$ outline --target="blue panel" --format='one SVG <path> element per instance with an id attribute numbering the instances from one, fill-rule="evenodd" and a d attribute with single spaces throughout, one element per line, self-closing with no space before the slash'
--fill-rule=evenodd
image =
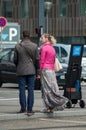
<path id="1" fill-rule="evenodd" d="M 73 46 L 72 55 L 73 56 L 80 56 L 81 54 L 81 52 L 82 46 Z"/>

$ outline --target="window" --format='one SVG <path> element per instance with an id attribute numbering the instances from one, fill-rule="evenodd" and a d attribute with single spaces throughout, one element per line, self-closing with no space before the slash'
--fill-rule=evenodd
<path id="1" fill-rule="evenodd" d="M 0 54 L 0 59 L 1 59 L 8 54 L 9 51 L 5 51 L 3 50 Z"/>
<path id="2" fill-rule="evenodd" d="M 5 62 L 9 62 L 13 63 L 14 51 L 15 50 L 11 50 L 7 49 L 6 51 L 6 49 L 2 51 L 0 55 L 0 61 Z"/>
<path id="3" fill-rule="evenodd" d="M 54 46 L 55 52 L 56 50 L 56 54 L 58 57 L 59 53 L 59 47 Z"/>
<path id="4" fill-rule="evenodd" d="M 14 62 L 13 57 L 14 59 L 14 51 L 11 51 L 10 54 L 10 62 L 14 63 L 12 62 Z"/>
<path id="5" fill-rule="evenodd" d="M 21 9 L 22 15 L 21 13 L 22 17 L 23 18 L 28 16 L 28 0 L 21 0 Z"/>
<path id="6" fill-rule="evenodd" d="M 60 0 L 60 14 L 58 15 L 62 16 L 66 16 L 66 0 Z"/>
<path id="7" fill-rule="evenodd" d="M 67 57 L 68 56 L 67 53 L 64 48 L 61 47 L 61 57 Z"/>
<path id="8" fill-rule="evenodd" d="M 85 45 L 83 52 L 83 57 L 86 57 L 86 47 Z"/>
<path id="9" fill-rule="evenodd" d="M 5 53 L 4 51 L 2 58 L 1 56 L 1 61 L 4 62 L 10 61 L 9 60 L 9 53 Z"/>
<path id="10" fill-rule="evenodd" d="M 80 16 L 86 16 L 86 0 L 80 0 Z"/>
<path id="11" fill-rule="evenodd" d="M 12 18 L 13 10 L 13 1 L 11 0 L 3 0 L 2 3 L 2 15 L 7 18 Z"/>

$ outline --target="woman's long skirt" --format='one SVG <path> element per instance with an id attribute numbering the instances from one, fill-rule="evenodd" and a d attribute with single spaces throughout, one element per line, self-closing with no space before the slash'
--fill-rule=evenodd
<path id="1" fill-rule="evenodd" d="M 62 106 L 63 106 L 67 103 L 68 99 L 60 94 L 59 89 L 57 82 L 56 77 L 54 70 L 43 69 L 42 71 L 41 84 L 41 88 L 42 96 L 44 103 L 46 107 L 46 108 L 50 108 L 48 107 L 55 109 L 53 108 L 57 109 Z"/>

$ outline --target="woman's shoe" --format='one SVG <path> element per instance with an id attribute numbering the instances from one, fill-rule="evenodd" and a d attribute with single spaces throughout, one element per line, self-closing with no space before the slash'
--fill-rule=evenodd
<path id="1" fill-rule="evenodd" d="M 49 107 L 49 110 L 52 114 L 54 109 L 51 107 Z"/>
<path id="2" fill-rule="evenodd" d="M 47 113 L 53 113 L 53 109 L 47 108 L 49 109 L 43 109 L 42 112 Z"/>

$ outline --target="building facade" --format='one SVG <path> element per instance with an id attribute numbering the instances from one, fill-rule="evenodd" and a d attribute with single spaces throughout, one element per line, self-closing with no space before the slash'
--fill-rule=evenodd
<path id="1" fill-rule="evenodd" d="M 10 22 L 17 22 L 19 23 L 21 28 L 21 32 L 24 30 L 28 29 L 30 32 L 31 37 L 37 38 L 38 36 L 38 35 L 35 30 L 41 26 L 43 27 L 43 31 L 46 32 L 47 24 L 47 13 L 48 13 L 48 32 L 56 37 L 58 42 L 68 43 L 72 43 L 77 42 L 86 43 L 86 0 L 0 0 L 0 16 L 6 17 L 9 23 Z M 50 10 L 46 12 L 44 4 L 47 1 L 52 2 L 52 6 Z"/>

